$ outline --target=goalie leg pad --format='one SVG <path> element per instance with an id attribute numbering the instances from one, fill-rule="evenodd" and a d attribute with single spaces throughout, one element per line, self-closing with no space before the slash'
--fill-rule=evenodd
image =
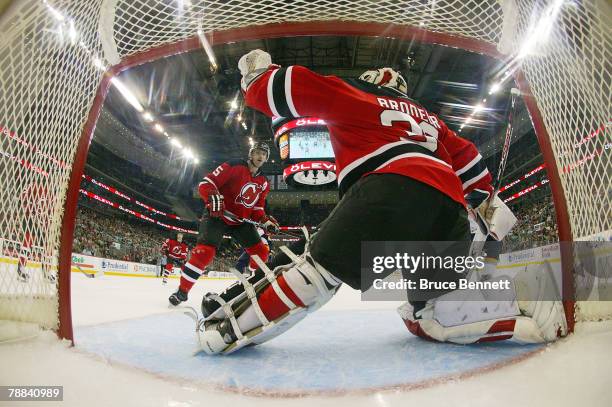
<path id="1" fill-rule="evenodd" d="M 242 282 L 239 280 L 231 285 L 218 295 L 209 293 L 203 297 L 202 304 L 202 314 L 205 319 L 222 319 L 227 317 L 221 307 L 225 303 L 235 303 L 242 300 L 246 295 Z M 269 268 L 274 269 L 279 266 L 290 264 L 292 261 L 290 257 L 281 250 L 271 259 Z M 291 243 L 288 247 L 288 252 L 302 254 L 307 250 L 305 248 L 308 237 L 307 231 L 305 230 L 305 237 L 295 242 Z M 264 272 L 257 268 L 252 274 L 247 277 L 248 282 L 253 285 L 257 292 L 259 284 L 266 280 Z"/>
<path id="2" fill-rule="evenodd" d="M 525 272 L 519 272 L 514 281 L 517 293 L 518 305 L 522 314 L 534 320 L 535 324 L 539 327 L 541 334 L 545 341 L 554 341 L 559 337 L 567 335 L 568 330 L 567 326 L 567 322 L 561 297 L 561 293 L 556 283 L 551 269 L 548 264 L 544 264 L 541 268 L 535 271 Z"/>
<path id="3" fill-rule="evenodd" d="M 428 302 L 425 308 L 419 311 L 415 317 L 409 304 L 402 305 L 398 311 L 409 331 L 415 335 L 431 340 L 464 344 L 502 340 L 509 340 L 520 343 L 536 343 L 551 342 L 567 334 L 567 326 L 564 310 L 554 278 L 549 270 L 543 269 L 521 273 L 513 280 L 516 296 L 514 300 L 507 298 L 503 300 L 487 301 L 486 292 L 483 292 L 482 301 L 461 301 L 464 290 L 456 290 Z M 471 293 L 471 299 L 475 298 Z"/>
<path id="4" fill-rule="evenodd" d="M 229 310 L 224 306 L 226 314 L 232 312 L 223 322 L 206 325 L 197 331 L 202 349 L 209 354 L 220 353 L 231 353 L 251 343 L 259 344 L 278 336 L 304 318 L 306 314 L 319 308 L 333 296 L 341 283 L 307 254 L 300 256 L 290 253 L 294 263 L 287 266 L 281 266 L 271 272 L 258 256 L 254 257 L 265 274 L 265 278 L 257 295 L 254 288 L 242 275 L 238 276 L 242 281 L 247 295 L 242 304 L 237 304 Z M 225 330 L 229 325 L 232 329 L 231 335 L 218 331 L 222 326 Z M 244 309 L 236 319 L 234 310 Z M 219 336 L 224 338 L 223 345 L 219 340 Z M 282 251 L 289 250 L 283 246 Z"/>
<path id="5" fill-rule="evenodd" d="M 283 301 L 272 287 L 268 286 L 258 298 L 262 311 L 268 320 L 274 320 L 286 313 L 290 311 L 289 306 Z M 278 285 L 282 291 L 292 303 L 299 307 L 304 307 L 306 306 L 295 293 L 288 284 L 284 275 L 282 275 L 277 278 Z M 286 276 L 289 277 L 289 271 Z"/>

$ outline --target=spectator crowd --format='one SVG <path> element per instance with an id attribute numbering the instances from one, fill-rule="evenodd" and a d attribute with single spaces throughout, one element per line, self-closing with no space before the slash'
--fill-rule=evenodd
<path id="1" fill-rule="evenodd" d="M 75 252 L 98 257 L 109 258 L 148 264 L 155 264 L 159 258 L 161 245 L 166 238 L 162 232 L 155 227 L 142 224 L 129 223 L 122 219 L 79 205 L 75 229 L 73 248 Z"/>
<path id="2" fill-rule="evenodd" d="M 553 202 L 548 195 L 539 201 L 527 202 L 520 206 L 515 206 L 511 208 L 517 217 L 517 223 L 504 240 L 504 252 L 516 251 L 558 242 L 558 232 Z"/>
<path id="3" fill-rule="evenodd" d="M 166 238 L 176 234 L 137 220 L 130 219 L 125 215 L 104 207 L 94 202 L 88 201 L 79 205 L 74 241 L 74 251 L 83 254 L 149 264 L 159 263 L 161 245 Z M 541 200 L 516 203 L 512 208 L 518 219 L 517 223 L 504 241 L 503 252 L 509 252 L 558 242 L 557 228 L 554 207 L 549 195 L 544 195 Z M 310 205 L 308 209 L 302 208 L 282 208 L 272 209 L 268 211 L 279 220 L 282 225 L 317 225 L 323 221 L 333 209 L 333 205 Z M 243 249 L 231 239 L 224 239 L 209 270 L 230 271 Z M 187 242 L 191 247 L 194 242 Z"/>

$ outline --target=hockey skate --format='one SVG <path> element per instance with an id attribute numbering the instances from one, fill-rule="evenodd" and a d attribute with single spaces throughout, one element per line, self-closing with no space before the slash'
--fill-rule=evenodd
<path id="1" fill-rule="evenodd" d="M 212 293 L 208 293 L 203 296 L 201 306 L 201 310 L 203 318 L 207 319 L 214 313 L 221 308 L 223 300 L 216 294 Z"/>
<path id="2" fill-rule="evenodd" d="M 188 297 L 187 293 L 178 289 L 177 291 L 170 296 L 168 300 L 169 300 L 170 304 L 174 306 L 178 306 L 181 303 L 187 301 Z"/>
<path id="3" fill-rule="evenodd" d="M 18 280 L 25 283 L 29 280 L 29 275 L 22 270 L 22 265 L 20 264 L 19 263 L 17 268 Z"/>

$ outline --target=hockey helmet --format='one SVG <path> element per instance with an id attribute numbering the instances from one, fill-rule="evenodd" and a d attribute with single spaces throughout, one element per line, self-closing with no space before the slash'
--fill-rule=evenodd
<path id="1" fill-rule="evenodd" d="M 395 90 L 406 96 L 407 92 L 407 83 L 403 76 L 398 72 L 389 67 L 366 71 L 360 75 L 359 79 L 379 86 L 384 86 Z"/>
<path id="2" fill-rule="evenodd" d="M 248 156 L 251 157 L 253 151 L 256 150 L 261 150 L 265 152 L 266 154 L 266 160 L 269 159 L 270 155 L 270 148 L 267 143 L 263 142 L 255 142 L 251 147 L 249 150 Z"/>

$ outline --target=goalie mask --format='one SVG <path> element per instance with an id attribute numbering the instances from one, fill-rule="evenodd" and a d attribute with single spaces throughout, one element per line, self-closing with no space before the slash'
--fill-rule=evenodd
<path id="1" fill-rule="evenodd" d="M 400 73 L 390 68 L 382 68 L 374 70 L 369 70 L 363 73 L 359 78 L 361 80 L 380 86 L 384 86 L 395 90 L 399 92 L 403 95 L 407 95 L 407 82 Z"/>

